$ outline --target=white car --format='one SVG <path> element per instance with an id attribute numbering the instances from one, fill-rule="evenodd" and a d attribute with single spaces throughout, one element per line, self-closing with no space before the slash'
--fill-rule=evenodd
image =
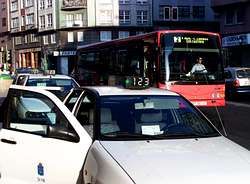
<path id="1" fill-rule="evenodd" d="M 226 93 L 226 97 L 230 98 L 234 98 L 240 95 L 250 95 L 250 68 L 244 67 L 228 67 L 224 69 L 225 79 Z"/>
<path id="2" fill-rule="evenodd" d="M 221 135 L 204 115 L 195 107 L 181 96 L 175 93 L 164 90 L 151 88 L 142 90 L 125 89 L 117 87 L 89 87 L 72 90 L 65 100 L 65 105 L 51 93 L 42 89 L 28 88 L 21 86 L 11 86 L 9 93 L 3 127 L 0 131 L 0 184 L 44 183 L 49 184 L 87 184 L 91 183 L 102 184 L 156 184 L 164 184 L 168 183 L 179 184 L 185 183 L 192 184 L 218 184 L 225 183 L 229 184 L 244 183 L 250 180 L 250 152 Z M 19 110 L 15 105 L 15 101 L 21 98 L 32 98 L 43 107 L 45 116 L 51 118 L 51 123 L 37 120 L 33 122 L 26 121 L 26 117 L 19 116 Z M 35 114 L 36 107 L 30 105 L 27 109 Z"/>
<path id="3" fill-rule="evenodd" d="M 13 84 L 26 86 L 30 86 L 44 88 L 52 92 L 62 100 L 64 99 L 64 98 L 72 88 L 79 87 L 79 85 L 72 77 L 65 75 L 60 75 L 58 74 L 52 75 L 37 73 L 39 74 L 32 74 L 27 73 L 23 74 L 18 74 L 13 82 Z"/>

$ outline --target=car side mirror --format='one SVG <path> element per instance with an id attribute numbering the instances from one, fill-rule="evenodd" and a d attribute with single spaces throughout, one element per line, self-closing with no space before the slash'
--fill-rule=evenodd
<path id="1" fill-rule="evenodd" d="M 79 142 L 80 140 L 79 136 L 76 133 L 76 132 L 71 131 L 63 127 L 58 126 L 54 126 L 48 125 L 47 129 L 47 133 L 48 137 L 53 138 L 60 139 L 72 142 Z"/>

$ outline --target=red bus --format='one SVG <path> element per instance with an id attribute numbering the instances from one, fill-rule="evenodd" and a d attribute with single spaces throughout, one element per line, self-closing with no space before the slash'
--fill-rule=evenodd
<path id="1" fill-rule="evenodd" d="M 194 104 L 198 106 L 224 106 L 225 102 L 224 93 L 225 89 L 223 75 L 223 63 L 222 58 L 220 36 L 216 33 L 199 31 L 181 30 L 163 30 L 145 34 L 133 36 L 126 38 L 103 42 L 96 43 L 78 47 L 78 60 L 74 72 L 76 78 L 81 85 L 120 85 L 124 76 L 139 76 L 148 78 L 152 86 L 170 90 L 180 93 L 188 99 Z M 200 61 L 197 60 L 203 60 L 197 68 L 200 69 L 196 71 L 193 66 Z"/>

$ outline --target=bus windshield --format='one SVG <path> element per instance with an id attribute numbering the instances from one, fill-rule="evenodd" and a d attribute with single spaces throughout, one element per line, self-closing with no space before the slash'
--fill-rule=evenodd
<path id="1" fill-rule="evenodd" d="M 161 39 L 161 49 L 162 47 L 160 66 L 161 75 L 160 76 L 161 82 L 171 81 L 175 81 L 182 84 L 188 84 L 193 82 L 197 82 L 214 83 L 223 81 L 223 66 L 220 47 L 219 38 L 218 36 L 213 35 L 181 33 L 164 34 Z"/>

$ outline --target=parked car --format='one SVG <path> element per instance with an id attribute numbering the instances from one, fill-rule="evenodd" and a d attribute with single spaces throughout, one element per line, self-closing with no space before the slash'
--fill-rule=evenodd
<path id="1" fill-rule="evenodd" d="M 57 95 L 62 101 L 64 98 L 72 88 L 77 87 L 79 87 L 79 85 L 72 77 L 65 75 L 61 75 L 57 74 L 53 75 L 49 74 L 42 74 L 38 73 L 40 74 L 19 74 L 16 79 L 16 80 L 13 84 L 26 86 L 41 87 L 45 88 L 50 91 Z"/>
<path id="2" fill-rule="evenodd" d="M 226 90 L 226 97 L 230 99 L 230 98 L 234 98 L 240 95 L 243 95 L 250 94 L 250 68 L 244 67 L 228 67 L 224 69 L 225 78 Z"/>
<path id="3" fill-rule="evenodd" d="M 10 87 L 5 109 L 3 126 L 0 130 L 0 160 L 1 184 L 18 183 L 81 184 L 86 183 L 121 184 L 150 184 L 155 183 L 162 184 L 168 182 L 178 184 L 185 182 L 190 184 L 211 183 L 218 184 L 222 183 L 233 184 L 250 180 L 250 152 L 244 148 L 234 143 L 220 134 L 206 117 L 195 107 L 181 96 L 170 91 L 151 88 L 142 90 L 132 90 L 115 87 L 93 87 L 73 89 L 65 100 L 65 105 L 54 95 L 48 91 L 39 88 L 19 86 Z M 25 111 L 31 113 L 33 120 L 26 114 L 21 106 L 16 106 L 16 102 L 25 98 Z M 47 121 L 40 121 L 36 116 L 40 117 L 42 112 Z"/>

